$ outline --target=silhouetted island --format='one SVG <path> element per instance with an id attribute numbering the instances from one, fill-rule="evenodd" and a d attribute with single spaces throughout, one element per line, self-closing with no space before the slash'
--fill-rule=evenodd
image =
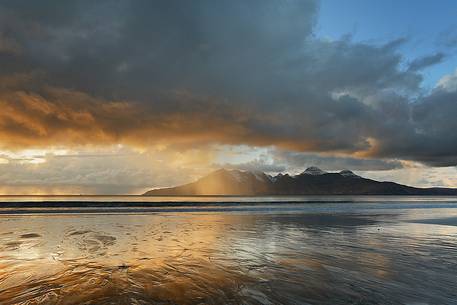
<path id="1" fill-rule="evenodd" d="M 298 175 L 279 174 L 275 176 L 271 176 L 259 171 L 250 171 L 219 169 L 191 183 L 175 187 L 156 189 L 144 193 L 145 196 L 159 196 L 168 195 L 185 196 L 208 195 L 228 195 L 251 196 L 280 195 L 457 195 L 457 189 L 443 188 L 419 188 L 386 181 L 381 182 L 361 177 L 348 170 L 343 170 L 339 172 L 326 172 L 316 167 L 310 167 Z"/>

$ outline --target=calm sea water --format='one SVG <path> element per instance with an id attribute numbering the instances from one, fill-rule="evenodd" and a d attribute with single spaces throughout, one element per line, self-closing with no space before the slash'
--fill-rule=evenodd
<path id="1" fill-rule="evenodd" d="M 288 197 L 248 198 L 225 197 L 162 198 L 127 197 L 0 197 L 0 304 L 283 304 L 457 304 L 457 198 L 439 197 Z M 97 202 L 102 203 L 119 202 L 108 207 L 72 205 L 71 202 Z M 35 202 L 27 207 L 7 206 L 9 202 Z M 155 202 L 148 205 L 144 201 Z"/>

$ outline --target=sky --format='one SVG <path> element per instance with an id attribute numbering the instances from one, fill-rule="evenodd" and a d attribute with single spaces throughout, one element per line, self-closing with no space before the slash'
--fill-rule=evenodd
<path id="1" fill-rule="evenodd" d="M 168 1 L 127 0 L 73 1 L 0 1 L 0 167 L 0 194 L 139 194 L 148 189 L 187 183 L 220 167 L 265 171 L 273 175 L 281 172 L 300 173 L 310 165 L 331 171 L 350 169 L 363 176 L 424 187 L 431 186 L 457 187 L 457 20 L 457 1 L 298 0 Z"/>

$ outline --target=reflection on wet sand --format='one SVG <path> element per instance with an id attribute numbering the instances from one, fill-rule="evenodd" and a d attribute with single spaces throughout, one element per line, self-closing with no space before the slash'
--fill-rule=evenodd
<path id="1" fill-rule="evenodd" d="M 398 221 L 406 216 L 392 210 L 380 213 L 333 213 L 321 214 L 299 213 L 200 213 L 167 213 L 140 215 L 80 215 L 0 216 L 0 304 L 333 304 L 452 304 L 457 297 L 457 263 L 454 258 L 457 248 L 457 227 L 453 227 L 444 233 L 432 225 Z"/>

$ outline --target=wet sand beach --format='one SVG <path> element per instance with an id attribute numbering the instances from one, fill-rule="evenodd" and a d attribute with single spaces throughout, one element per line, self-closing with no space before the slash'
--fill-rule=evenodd
<path id="1" fill-rule="evenodd" d="M 106 213 L 98 208 L 89 211 L 79 208 L 68 214 L 63 210 L 37 213 L 9 207 L 0 217 L 0 304 L 338 304 L 456 304 L 457 294 L 457 202 L 454 198 L 428 199 L 356 198 L 347 203 L 329 197 L 326 203 L 275 202 L 251 204 L 246 200 L 236 204 L 212 204 L 171 208 L 159 207 L 132 207 L 121 213 L 113 209 Z"/>

